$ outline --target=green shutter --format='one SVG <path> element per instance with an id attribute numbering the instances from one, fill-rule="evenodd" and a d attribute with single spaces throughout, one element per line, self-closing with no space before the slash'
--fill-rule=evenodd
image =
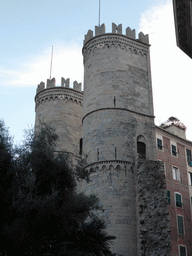
<path id="1" fill-rule="evenodd" d="M 172 145 L 172 155 L 175 156 L 177 155 L 176 148 L 176 146 L 174 145 Z"/>
<path id="2" fill-rule="evenodd" d="M 157 138 L 157 145 L 158 149 L 162 150 L 162 146 L 163 148 L 162 144 L 162 140 Z"/>
<path id="3" fill-rule="evenodd" d="M 187 149 L 186 148 L 187 154 L 187 161 L 190 162 L 191 160 L 191 150 Z"/>
<path id="4" fill-rule="evenodd" d="M 178 207 L 182 207 L 182 204 L 181 195 L 177 193 L 175 193 L 176 206 Z"/>
<path id="5" fill-rule="evenodd" d="M 178 215 L 177 217 L 178 229 L 178 233 L 180 234 L 184 234 L 184 228 L 183 221 L 183 217 Z"/>
<path id="6" fill-rule="evenodd" d="M 186 247 L 184 246 L 179 246 L 180 250 L 180 254 L 178 255 L 182 256 L 186 256 Z"/>
<path id="7" fill-rule="evenodd" d="M 171 194 L 169 190 L 167 190 L 167 200 L 170 205 L 171 203 Z"/>

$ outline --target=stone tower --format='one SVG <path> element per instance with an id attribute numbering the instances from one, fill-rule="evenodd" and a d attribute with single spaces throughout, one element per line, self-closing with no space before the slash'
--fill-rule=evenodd
<path id="1" fill-rule="evenodd" d="M 141 31 L 137 40 L 135 37 L 135 30 L 126 29 L 126 35 L 122 35 L 122 25 L 116 26 L 113 22 L 112 27 L 112 33 L 106 33 L 104 24 L 99 27 L 95 26 L 95 36 L 93 36 L 93 31 L 89 30 L 85 37 L 83 49 L 84 65 L 84 96 L 83 119 L 83 151 L 88 157 L 88 168 L 94 169 L 95 171 L 91 178 L 92 181 L 86 188 L 87 193 L 94 192 L 98 195 L 104 208 L 103 213 L 108 226 L 108 232 L 117 237 L 113 246 L 112 250 L 124 256 L 137 256 L 137 234 L 135 182 L 134 165 L 138 157 L 156 160 L 155 139 L 155 133 L 150 66 L 149 43 L 148 35 L 144 35 Z"/>
<path id="2" fill-rule="evenodd" d="M 36 116 L 35 125 L 37 125 L 42 121 L 52 125 L 55 129 L 59 137 L 57 145 L 57 150 L 65 153 L 69 153 L 71 157 L 72 156 L 78 156 L 81 150 L 82 132 L 82 117 L 83 109 L 82 105 L 83 98 L 83 94 L 81 90 L 81 83 L 77 83 L 77 80 L 73 84 L 73 88 L 69 88 L 70 80 L 68 79 L 61 78 L 61 86 L 55 86 L 55 77 L 51 80 L 47 79 L 47 86 L 45 89 L 45 84 L 42 82 L 38 85 L 35 100 L 36 106 L 35 108 L 36 112 Z"/>

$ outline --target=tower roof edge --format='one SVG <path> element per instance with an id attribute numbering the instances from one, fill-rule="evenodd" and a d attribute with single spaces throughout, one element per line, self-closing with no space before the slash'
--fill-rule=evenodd
<path id="1" fill-rule="evenodd" d="M 135 29 L 131 29 L 130 27 L 127 27 L 125 31 L 125 34 L 122 33 L 122 24 L 117 25 L 114 23 L 112 23 L 112 32 L 111 33 L 114 34 L 123 35 L 127 37 L 141 42 L 147 44 L 149 44 L 149 36 L 147 33 L 146 35 L 142 32 L 141 31 L 138 35 L 138 39 L 136 38 L 136 34 Z M 101 26 L 95 26 L 95 34 L 94 36 L 93 30 L 88 30 L 87 34 L 86 34 L 84 39 L 83 44 L 84 45 L 90 40 L 95 37 L 106 34 L 108 34 L 110 33 L 106 33 L 106 30 L 104 22 Z"/>

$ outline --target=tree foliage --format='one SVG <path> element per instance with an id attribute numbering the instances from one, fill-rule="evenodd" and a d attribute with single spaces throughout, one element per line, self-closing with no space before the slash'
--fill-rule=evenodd
<path id="1" fill-rule="evenodd" d="M 111 241 L 116 238 L 109 235 L 105 232 L 106 224 L 93 213 L 100 208 L 98 198 L 92 194 L 88 196 L 82 193 L 77 193 L 77 182 L 82 179 L 89 180 L 89 174 L 83 168 L 83 164 L 81 161 L 75 169 L 68 159 L 68 157 L 55 152 L 55 148 L 57 137 L 53 129 L 45 124 L 35 131 L 30 131 L 23 146 L 16 148 L 13 155 L 12 147 L 8 133 L 2 121 L 0 124 L 0 160 L 1 180 L 0 186 L 2 195 L 0 199 L 1 203 L 4 207 L 4 219 L 1 220 L 0 233 L 3 243 L 2 248 L 0 250 L 4 255 L 18 255 L 22 256 L 27 255 L 39 256 L 46 255 L 68 256 L 93 255 L 93 256 L 112 255 L 110 248 Z M 8 210 L 9 214 L 6 214 Z"/>
<path id="2" fill-rule="evenodd" d="M 11 138 L 9 135 L 8 131 L 5 126 L 3 121 L 1 119 L 0 121 L 0 204 L 1 208 L 0 229 L 0 238 L 2 245 L 2 252 L 6 251 L 5 250 L 4 247 L 5 241 L 4 236 L 3 229 L 5 225 L 6 224 L 10 222 L 12 215 L 14 211 L 12 204 L 13 194 L 13 179 L 14 181 L 13 172 L 13 156 Z"/>

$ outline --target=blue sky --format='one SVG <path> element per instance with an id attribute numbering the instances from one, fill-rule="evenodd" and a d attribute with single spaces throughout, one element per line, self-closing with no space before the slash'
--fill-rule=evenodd
<path id="1" fill-rule="evenodd" d="M 60 77 L 69 78 L 73 81 L 83 82 L 83 61 L 81 52 L 84 36 L 90 28 L 94 30 L 95 25 L 98 25 L 98 12 L 99 0 L 73 0 L 67 1 L 55 0 L 53 1 L 49 0 L 0 0 L 0 32 L 1 36 L 0 41 L 0 118 L 4 119 L 5 124 L 9 127 L 10 134 L 14 136 L 14 142 L 19 143 L 23 137 L 23 130 L 34 125 L 35 117 L 35 107 L 34 100 L 37 84 L 49 78 L 51 51 L 52 46 L 54 46 L 52 77 L 56 77 L 56 84 L 60 86 Z M 191 96 L 191 80 L 192 60 L 182 52 L 176 45 L 173 16 L 172 4 L 172 0 L 147 0 L 143 1 L 139 0 L 101 0 L 101 23 L 105 23 L 107 32 L 111 32 L 111 26 L 112 22 L 123 25 L 123 31 L 128 27 L 135 28 L 137 33 L 141 31 L 149 34 L 151 46 L 151 61 L 154 103 L 155 121 L 157 125 L 169 118 L 171 116 L 175 116 L 181 120 L 187 127 L 187 138 L 192 140 L 192 122 L 190 122 Z"/>

